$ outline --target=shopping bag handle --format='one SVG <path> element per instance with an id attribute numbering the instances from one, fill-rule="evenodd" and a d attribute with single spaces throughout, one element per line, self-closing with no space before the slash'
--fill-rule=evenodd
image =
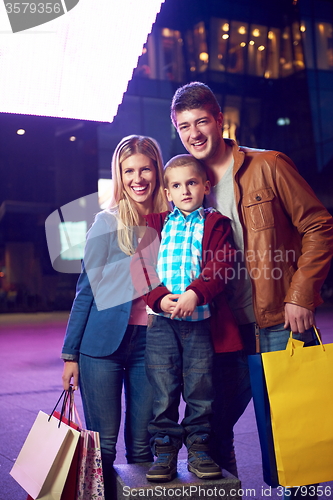
<path id="1" fill-rule="evenodd" d="M 72 419 L 73 410 L 74 406 L 74 393 L 72 385 L 70 385 L 68 390 L 63 390 L 55 406 L 49 416 L 48 420 L 49 422 L 56 409 L 60 401 L 63 399 L 58 426 L 59 427 L 60 427 L 62 420 L 62 419 L 65 414 L 66 408 L 68 405 L 68 421 L 69 423 Z"/>
<path id="2" fill-rule="evenodd" d="M 312 325 L 312 327 L 315 333 L 319 343 L 324 351 L 325 351 L 325 347 L 321 340 L 321 337 L 319 332 L 315 325 Z M 290 349 L 290 354 L 292 357 L 294 350 L 292 346 Z M 293 340 L 293 333 L 294 332 L 290 331 L 290 340 Z"/>

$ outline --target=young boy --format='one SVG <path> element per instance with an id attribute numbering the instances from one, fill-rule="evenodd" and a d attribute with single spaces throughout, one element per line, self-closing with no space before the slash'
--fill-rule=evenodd
<path id="1" fill-rule="evenodd" d="M 184 442 L 188 450 L 188 469 L 201 478 L 217 478 L 222 476 L 220 468 L 209 456 L 210 419 L 213 396 L 212 378 L 213 346 L 219 348 L 219 343 L 228 343 L 227 350 L 237 350 L 241 348 L 237 329 L 222 292 L 227 280 L 227 271 L 232 265 L 234 252 L 229 243 L 231 231 L 228 219 L 215 210 L 203 208 L 204 197 L 211 189 L 204 166 L 191 155 L 179 155 L 170 160 L 165 167 L 164 178 L 168 200 L 175 205 L 174 211 L 146 216 L 148 226 L 153 227 L 161 236 L 156 267 L 140 253 L 149 283 L 157 283 L 157 272 L 159 285 L 144 296 L 149 310 L 146 347 L 146 369 L 154 394 L 153 419 L 149 425 L 152 449 L 157 459 L 145 475 L 149 481 L 171 481 L 177 472 L 177 455 Z M 209 304 L 218 296 L 219 331 L 211 332 L 211 310 Z M 178 424 L 180 395 L 187 404 L 184 419 Z M 224 333 L 221 318 L 226 327 Z M 220 332 L 226 334 L 219 338 Z"/>

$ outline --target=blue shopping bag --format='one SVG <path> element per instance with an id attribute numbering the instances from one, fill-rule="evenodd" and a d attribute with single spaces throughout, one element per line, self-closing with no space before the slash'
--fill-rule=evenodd
<path id="1" fill-rule="evenodd" d="M 256 354 L 248 356 L 248 360 L 253 399 L 259 438 L 262 457 L 263 477 L 266 484 L 274 488 L 279 486 L 276 459 L 275 454 L 273 437 L 269 403 L 263 366 L 262 362 L 262 358 L 260 354 Z"/>

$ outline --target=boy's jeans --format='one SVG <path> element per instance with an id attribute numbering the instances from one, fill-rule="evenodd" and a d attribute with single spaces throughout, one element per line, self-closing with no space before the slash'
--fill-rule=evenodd
<path id="1" fill-rule="evenodd" d="M 146 367 L 148 378 L 153 388 L 154 399 L 153 408 L 154 417 L 147 428 L 152 436 L 151 443 L 153 453 L 155 449 L 155 439 L 169 436 L 170 442 L 176 449 L 180 449 L 183 443 L 189 448 L 197 438 L 206 438 L 210 435 L 213 394 L 212 375 L 213 353 L 211 338 L 209 319 L 195 322 L 169 319 L 165 317 L 154 315 L 149 315 L 148 319 L 146 353 Z M 185 415 L 180 425 L 178 422 L 180 398 L 181 394 L 186 404 Z"/>

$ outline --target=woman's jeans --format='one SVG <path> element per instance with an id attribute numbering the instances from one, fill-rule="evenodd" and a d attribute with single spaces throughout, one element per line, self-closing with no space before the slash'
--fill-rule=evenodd
<path id="1" fill-rule="evenodd" d="M 153 388 L 154 396 L 154 417 L 149 426 L 149 431 L 151 435 L 151 444 L 154 451 L 155 439 L 169 436 L 170 442 L 176 449 L 180 449 L 183 443 L 189 448 L 197 438 L 206 439 L 210 434 L 211 407 L 213 398 L 212 373 L 213 351 L 209 323 L 209 319 L 194 322 L 175 320 L 155 315 L 148 315 L 146 358 L 147 374 Z M 178 423 L 180 398 L 181 393 L 186 404 L 185 416 L 181 423 Z"/>
<path id="2" fill-rule="evenodd" d="M 126 411 L 125 416 L 125 437 L 127 463 L 149 462 L 153 460 L 149 444 L 148 424 L 152 417 L 152 390 L 146 375 L 144 358 L 146 341 L 146 327 L 129 325 L 120 346 L 112 355 L 102 358 L 96 358 L 80 354 L 80 388 L 87 428 L 99 432 L 100 436 L 105 485 L 107 490 L 112 471 L 113 463 L 116 456 L 116 445 L 121 419 L 121 392 L 124 385 Z"/>

